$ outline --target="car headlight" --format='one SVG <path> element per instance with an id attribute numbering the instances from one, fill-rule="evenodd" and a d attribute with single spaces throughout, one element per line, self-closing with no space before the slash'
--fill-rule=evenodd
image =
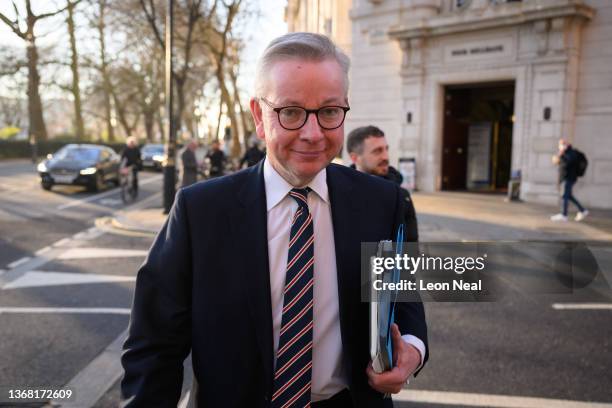
<path id="1" fill-rule="evenodd" d="M 154 161 L 162 162 L 164 159 L 164 155 L 155 155 L 152 157 Z"/>
<path id="2" fill-rule="evenodd" d="M 38 172 L 47 172 L 47 168 L 45 162 L 42 162 L 38 164 L 37 169 Z"/>
<path id="3" fill-rule="evenodd" d="M 98 169 L 94 167 L 90 167 L 82 170 L 80 172 L 81 175 L 88 175 L 95 174 L 97 170 Z"/>

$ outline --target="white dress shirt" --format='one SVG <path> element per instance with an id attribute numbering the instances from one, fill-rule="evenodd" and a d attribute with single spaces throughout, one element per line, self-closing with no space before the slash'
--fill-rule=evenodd
<path id="1" fill-rule="evenodd" d="M 308 195 L 308 206 L 313 219 L 314 241 L 314 283 L 313 336 L 311 401 L 317 401 L 326 399 L 348 387 L 348 381 L 342 365 L 342 346 L 340 328 L 336 260 L 332 219 L 325 168 L 307 185 L 314 191 Z M 287 194 L 294 187 L 279 175 L 266 158 L 264 164 L 264 177 L 267 208 L 267 228 L 273 326 L 274 352 L 275 357 L 278 347 L 282 319 L 283 299 L 291 223 L 293 216 L 298 207 L 296 201 Z M 421 354 L 421 365 L 425 350 L 425 344 L 415 336 L 403 335 L 403 339 L 417 348 Z"/>

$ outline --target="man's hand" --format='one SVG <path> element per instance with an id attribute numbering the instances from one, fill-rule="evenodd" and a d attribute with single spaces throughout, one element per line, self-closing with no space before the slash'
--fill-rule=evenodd
<path id="1" fill-rule="evenodd" d="M 378 374 L 373 369 L 371 363 L 367 367 L 366 372 L 368 376 L 369 385 L 374 389 L 382 393 L 399 393 L 410 376 L 420 365 L 421 359 L 419 351 L 413 346 L 404 341 L 401 337 L 401 334 L 397 325 L 392 323 L 391 331 L 393 344 L 393 356 L 394 366 L 391 370 Z"/>

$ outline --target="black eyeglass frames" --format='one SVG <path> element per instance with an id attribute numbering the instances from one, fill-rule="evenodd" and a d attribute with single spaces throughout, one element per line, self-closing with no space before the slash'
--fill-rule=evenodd
<path id="1" fill-rule="evenodd" d="M 324 106 L 317 109 L 308 109 L 298 106 L 291 106 L 277 107 L 263 97 L 257 98 L 262 101 L 273 110 L 277 114 L 280 125 L 287 130 L 295 130 L 299 129 L 305 125 L 310 114 L 315 114 L 318 123 L 320 127 L 326 130 L 331 130 L 339 128 L 343 123 L 347 113 L 351 107 L 339 106 Z"/>

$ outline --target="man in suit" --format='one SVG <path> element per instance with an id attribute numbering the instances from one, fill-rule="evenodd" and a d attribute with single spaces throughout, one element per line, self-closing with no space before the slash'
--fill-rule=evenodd
<path id="1" fill-rule="evenodd" d="M 329 164 L 343 144 L 343 123 L 348 107 L 348 58 L 325 36 L 308 33 L 292 33 L 277 38 L 266 49 L 257 67 L 255 97 L 249 102 L 258 136 L 266 141 L 267 158 L 257 165 L 234 174 L 179 190 L 171 213 L 138 274 L 129 334 L 124 346 L 122 392 L 126 407 L 176 406 L 181 390 L 183 361 L 192 351 L 196 399 L 198 407 L 392 407 L 392 402 L 381 393 L 398 393 L 409 377 L 427 360 L 427 333 L 422 303 L 398 303 L 393 334 L 396 366 L 388 372 L 376 375 L 369 364 L 368 304 L 361 301 L 360 255 L 361 243 L 393 238 L 402 218 L 402 198 L 397 186 L 344 167 Z"/>
<path id="2" fill-rule="evenodd" d="M 383 131 L 375 126 L 363 126 L 354 129 L 348 134 L 347 141 L 347 150 L 353 164 L 351 166 L 359 171 L 384 178 L 401 186 L 403 178 L 399 171 L 389 165 L 389 147 Z M 408 242 L 418 242 L 418 227 L 415 209 L 410 194 L 408 190 L 400 187 L 400 190 L 404 199 L 404 225 Z"/>

